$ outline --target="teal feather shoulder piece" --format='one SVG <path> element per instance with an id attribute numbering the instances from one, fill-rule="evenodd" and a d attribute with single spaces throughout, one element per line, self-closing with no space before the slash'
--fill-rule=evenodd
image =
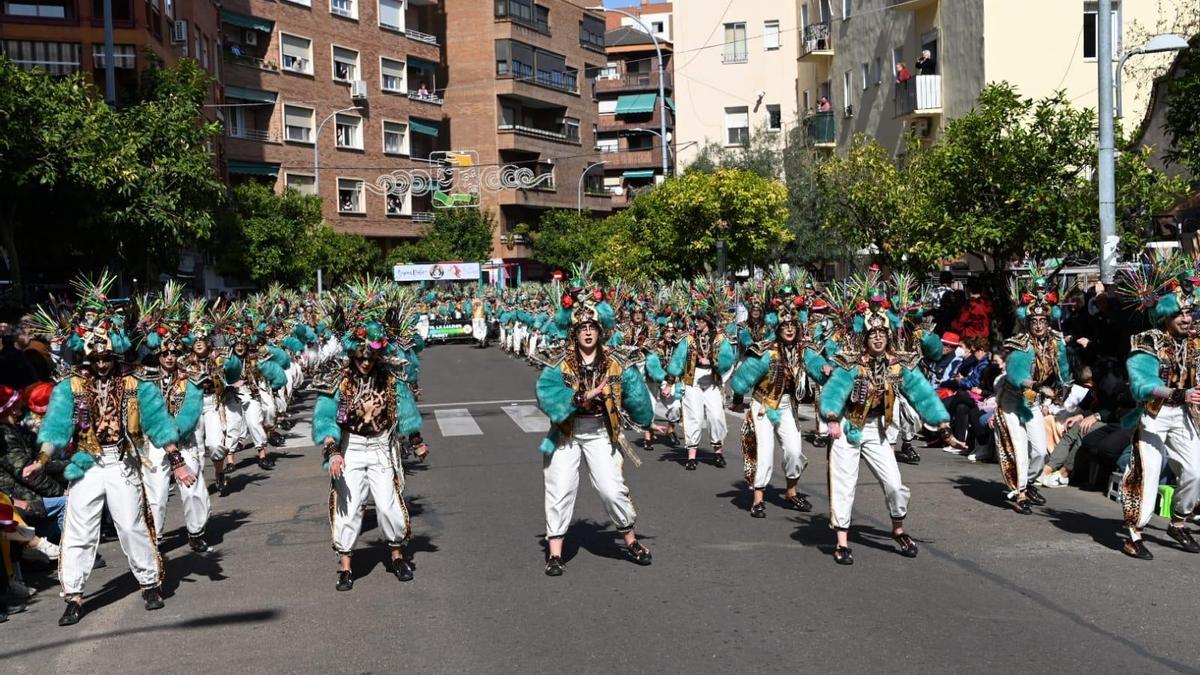
<path id="1" fill-rule="evenodd" d="M 156 447 L 162 448 L 177 443 L 180 435 L 179 429 L 168 411 L 166 403 L 157 386 L 149 382 L 140 381 L 137 388 L 138 403 L 141 420 L 142 431 Z"/>

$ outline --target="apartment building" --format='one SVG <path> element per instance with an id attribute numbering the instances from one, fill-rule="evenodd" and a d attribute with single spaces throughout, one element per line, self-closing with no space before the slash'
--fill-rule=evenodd
<path id="1" fill-rule="evenodd" d="M 640 0 L 640 4 L 619 8 L 625 13 L 611 12 L 606 12 L 607 29 L 611 31 L 624 27 L 640 28 L 637 21 L 626 14 L 636 16 L 655 36 L 659 41 L 673 42 L 673 14 L 674 10 L 672 2 L 655 2 L 651 0 Z"/>
<path id="2" fill-rule="evenodd" d="M 181 58 L 192 56 L 214 77 L 212 94 L 215 101 L 220 89 L 215 83 L 221 77 L 219 1 L 211 0 L 111 0 L 114 40 L 113 64 L 116 94 L 119 101 L 135 88 L 146 65 L 145 50 L 152 51 L 164 64 L 173 65 Z M 42 69 L 59 76 L 83 71 L 102 95 L 106 87 L 105 81 L 103 0 L 3 0 L 0 4 L 0 52 L 22 67 Z"/>
<path id="3" fill-rule="evenodd" d="M 897 153 L 902 151 L 908 129 L 933 142 L 947 121 L 970 111 L 986 83 L 1008 81 L 1025 97 L 1042 98 L 1062 89 L 1075 106 L 1097 107 L 1097 3 L 1093 1 L 983 0 L 797 0 L 802 42 L 798 57 L 799 105 L 805 112 L 810 141 L 819 148 L 845 149 L 856 133 L 866 133 Z M 1130 41 L 1147 38 L 1163 20 L 1180 10 L 1186 0 L 1113 0 L 1114 63 L 1122 52 L 1139 46 Z M 1142 70 L 1126 69 L 1122 85 L 1125 119 L 1135 126 L 1144 116 L 1151 91 Z M 912 76 L 898 83 L 897 68 L 903 63 Z M 1138 59 L 1170 59 L 1170 55 L 1147 55 Z M 820 111 L 822 97 L 829 100 L 829 111 Z M 917 62 L 927 50 L 929 59 Z"/>
<path id="4" fill-rule="evenodd" d="M 613 196 L 613 208 L 622 208 L 629 205 L 636 194 L 663 180 L 669 173 L 674 154 L 673 140 L 675 125 L 671 43 L 659 40 L 657 51 L 651 35 L 636 26 L 620 26 L 606 33 L 607 63 L 597 76 L 594 84 L 598 103 L 599 122 L 596 141 L 603 167 L 603 185 Z M 658 50 L 663 54 L 663 91 L 664 99 L 660 101 Z M 664 172 L 662 148 L 664 132 L 667 145 L 667 168 Z"/>
<path id="5" fill-rule="evenodd" d="M 706 0 L 675 0 L 674 26 L 675 48 L 674 86 L 680 108 L 676 116 L 678 163 L 681 168 L 686 166 L 707 142 L 717 142 L 730 148 L 745 145 L 752 133 L 782 133 L 797 122 L 796 59 L 798 55 L 798 5 L 789 1 L 733 0 L 729 3 Z"/>
<path id="6" fill-rule="evenodd" d="M 226 132 L 224 161 L 231 181 L 264 181 L 279 190 L 287 188 L 322 196 L 325 221 L 335 229 L 376 239 L 386 250 L 393 242 L 419 236 L 433 216 L 430 195 L 397 194 L 378 188 L 380 177 L 397 170 L 430 169 L 429 155 L 444 146 L 447 128 L 442 90 L 445 85 L 445 16 L 437 0 L 225 0 L 221 9 L 224 100 L 222 111 Z"/>
<path id="7" fill-rule="evenodd" d="M 603 186 L 603 173 L 590 166 L 597 160 L 597 94 L 592 85 L 593 74 L 601 71 L 605 63 L 605 17 L 565 0 L 444 0 L 446 20 L 455 34 L 444 50 L 450 64 L 445 94 L 450 130 L 449 149 L 475 152 L 480 167 L 513 166 L 526 169 L 539 179 L 534 187 L 483 191 L 480 208 L 496 216 L 497 225 L 492 256 L 500 263 L 519 267 L 526 278 L 544 277 L 547 271 L 533 261 L 525 229 L 535 227 L 546 210 L 583 208 L 604 214 L 611 210 L 611 200 Z"/>

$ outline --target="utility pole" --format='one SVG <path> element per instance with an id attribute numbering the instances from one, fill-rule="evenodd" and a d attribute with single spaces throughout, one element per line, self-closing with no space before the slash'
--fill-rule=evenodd
<path id="1" fill-rule="evenodd" d="M 105 100 L 111 106 L 115 107 L 116 103 L 115 81 L 114 44 L 114 35 L 112 11 L 112 0 L 103 0 L 104 57 L 105 61 Z"/>
<path id="2" fill-rule="evenodd" d="M 1100 253 L 1100 270 L 1102 283 L 1111 288 L 1115 281 L 1116 259 L 1119 238 L 1116 233 L 1115 212 L 1115 166 L 1114 141 L 1113 72 L 1112 0 L 1099 0 L 1097 16 L 1097 50 L 1099 129 L 1098 177 L 1099 189 Z"/>

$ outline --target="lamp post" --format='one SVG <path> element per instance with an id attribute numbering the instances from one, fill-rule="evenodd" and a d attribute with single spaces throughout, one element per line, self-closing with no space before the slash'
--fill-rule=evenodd
<path id="1" fill-rule="evenodd" d="M 582 214 L 583 206 L 582 200 L 583 194 L 583 185 L 585 177 L 593 168 L 604 165 L 608 162 L 604 161 L 600 161 L 588 165 L 582 172 L 578 184 L 578 189 L 577 193 L 578 201 L 577 212 Z"/>
<path id="2" fill-rule="evenodd" d="M 660 143 L 666 148 L 668 141 L 661 133 L 652 129 L 641 127 L 629 129 L 630 132 L 650 133 L 660 138 Z M 664 173 L 663 177 L 665 180 L 666 176 Z M 669 147 L 667 152 L 670 152 Z"/>
<path id="3" fill-rule="evenodd" d="M 339 114 L 362 109 L 362 106 L 354 106 L 335 111 L 328 116 L 318 125 L 314 138 L 314 189 L 319 196 L 319 186 L 320 182 L 319 173 L 319 140 L 322 129 L 328 122 Z"/>
<path id="4" fill-rule="evenodd" d="M 1172 34 L 1161 34 L 1154 37 L 1143 46 L 1129 51 L 1123 54 L 1119 61 L 1115 76 L 1115 118 L 1122 119 L 1122 103 L 1123 99 L 1122 82 L 1123 67 L 1129 58 L 1138 55 L 1186 50 L 1190 47 L 1187 39 L 1181 36 Z"/>
<path id="5" fill-rule="evenodd" d="M 586 8 L 594 11 L 605 12 L 614 12 L 630 18 L 645 32 L 651 37 L 657 55 L 658 67 L 658 80 L 660 115 L 660 135 L 663 140 L 661 155 L 662 173 L 665 178 L 670 175 L 668 153 L 665 142 L 666 130 L 667 107 L 665 93 L 665 81 L 663 55 L 657 38 L 653 31 L 642 21 L 640 17 L 620 9 L 600 6 Z"/>

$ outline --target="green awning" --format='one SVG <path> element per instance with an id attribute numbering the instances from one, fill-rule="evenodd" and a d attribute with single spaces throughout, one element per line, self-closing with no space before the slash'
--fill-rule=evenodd
<path id="1" fill-rule="evenodd" d="M 435 70 L 437 66 L 435 63 L 421 59 L 409 56 L 406 60 L 407 64 L 412 67 L 419 70 Z"/>
<path id="2" fill-rule="evenodd" d="M 227 10 L 222 10 L 221 15 L 223 23 L 226 23 L 243 28 L 269 33 L 273 32 L 274 22 L 270 20 L 246 15 Z"/>
<path id="3" fill-rule="evenodd" d="M 651 93 L 645 93 L 643 94 L 637 94 L 623 95 L 618 98 L 616 110 L 616 115 L 651 113 L 654 111 L 657 101 L 657 94 Z"/>
<path id="4" fill-rule="evenodd" d="M 269 176 L 273 177 L 277 176 L 279 171 L 279 165 L 277 164 L 247 161 L 228 161 L 228 167 L 229 173 L 239 175 Z"/>
<path id="5" fill-rule="evenodd" d="M 410 130 L 414 133 L 418 133 L 434 137 L 439 136 L 439 128 L 437 124 L 420 120 L 414 118 L 410 118 L 409 123 Z"/>
<path id="6" fill-rule="evenodd" d="M 628 170 L 622 173 L 624 178 L 652 178 L 656 175 L 654 170 Z"/>
<path id="7" fill-rule="evenodd" d="M 268 103 L 276 103 L 277 93 L 255 89 L 226 85 L 225 90 L 225 96 L 245 100 Z"/>
<path id="8" fill-rule="evenodd" d="M 675 105 L 672 98 L 666 96 L 666 104 L 669 109 L 673 112 L 675 112 Z"/>

